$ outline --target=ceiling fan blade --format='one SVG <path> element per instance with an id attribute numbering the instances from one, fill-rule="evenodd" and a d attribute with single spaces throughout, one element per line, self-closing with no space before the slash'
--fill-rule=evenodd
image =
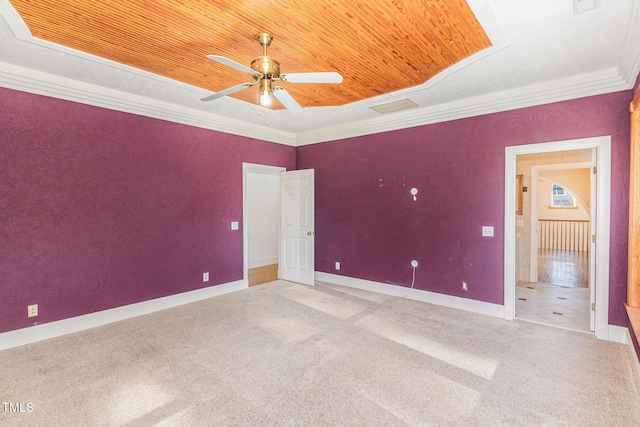
<path id="1" fill-rule="evenodd" d="M 284 74 L 280 76 L 281 80 L 290 83 L 340 83 L 343 81 L 343 77 L 339 73 L 335 72 L 310 72 L 308 73 L 298 73 Z"/>
<path id="2" fill-rule="evenodd" d="M 227 66 L 234 68 L 238 70 L 249 74 L 254 75 L 258 74 L 256 71 L 239 63 L 222 56 L 214 55 L 207 55 L 207 58 Z"/>
<path id="3" fill-rule="evenodd" d="M 274 87 L 273 94 L 282 104 L 290 113 L 295 114 L 301 113 L 303 110 L 301 106 L 297 102 L 284 88 L 280 87 Z"/>
<path id="4" fill-rule="evenodd" d="M 253 85 L 250 83 L 245 83 L 243 84 L 237 85 L 222 91 L 216 93 L 201 99 L 203 101 L 209 101 L 228 95 L 236 92 L 251 86 Z"/>

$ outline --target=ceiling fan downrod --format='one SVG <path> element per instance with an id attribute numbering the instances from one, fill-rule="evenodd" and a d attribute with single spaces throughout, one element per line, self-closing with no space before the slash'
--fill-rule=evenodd
<path id="1" fill-rule="evenodd" d="M 273 39 L 271 35 L 267 33 L 261 33 L 256 36 L 256 38 L 260 43 L 263 48 L 263 56 L 259 56 L 253 59 L 250 66 L 253 70 L 262 75 L 262 78 L 269 78 L 278 79 L 280 75 L 280 63 L 267 55 L 267 49 Z"/>

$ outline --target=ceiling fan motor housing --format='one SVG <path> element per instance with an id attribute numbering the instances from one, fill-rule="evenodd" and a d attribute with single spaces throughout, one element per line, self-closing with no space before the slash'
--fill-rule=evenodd
<path id="1" fill-rule="evenodd" d="M 265 76 L 271 76 L 275 78 L 278 78 L 280 74 L 280 67 L 279 62 L 274 59 L 267 56 L 259 56 L 252 60 L 251 65 L 251 69 Z"/>

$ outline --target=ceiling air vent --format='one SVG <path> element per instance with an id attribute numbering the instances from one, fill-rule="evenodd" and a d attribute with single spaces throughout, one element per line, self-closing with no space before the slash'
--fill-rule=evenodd
<path id="1" fill-rule="evenodd" d="M 574 15 L 594 9 L 598 8 L 600 5 L 600 0 L 573 0 L 574 10 Z"/>
<path id="2" fill-rule="evenodd" d="M 384 114 L 403 110 L 413 108 L 419 105 L 407 98 L 398 100 L 369 107 L 373 110 L 379 113 Z"/>

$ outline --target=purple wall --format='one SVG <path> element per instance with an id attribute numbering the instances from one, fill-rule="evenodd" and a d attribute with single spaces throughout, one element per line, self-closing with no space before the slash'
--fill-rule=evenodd
<path id="1" fill-rule="evenodd" d="M 230 231 L 230 221 L 242 221 L 242 161 L 295 168 L 295 149 L 290 147 L 6 89 L 0 90 L 0 332 L 12 330 L 214 285 L 242 279 L 242 231 Z M 39 303 L 39 317 L 30 319 L 26 317 L 27 304 Z M 210 272 L 211 282 L 202 283 L 202 272 Z"/>
<path id="2" fill-rule="evenodd" d="M 419 260 L 415 288 L 503 304 L 504 150 L 506 146 L 606 135 L 612 136 L 610 323 L 623 326 L 629 325 L 623 306 L 626 299 L 629 155 L 629 104 L 633 91 L 622 92 L 402 130 L 301 147 L 289 147 L 0 88 L 0 295 L 0 332 L 7 331 L 241 279 L 242 275 L 242 232 L 229 230 L 230 221 L 242 221 L 242 161 L 316 170 L 316 270 L 333 273 L 334 261 L 342 262 L 341 275 L 406 286 L 411 284 L 410 260 Z M 40 316 L 26 319 L 26 305 L 39 303 Z M 494 225 L 495 238 L 482 238 L 481 225 Z M 202 284 L 202 272 L 211 272 L 211 282 Z M 412 200 L 409 189 L 418 187 L 417 202 Z M 459 289 L 462 280 L 469 282 L 469 293 Z"/>
<path id="3" fill-rule="evenodd" d="M 504 175 L 505 147 L 517 145 L 608 135 L 612 138 L 611 255 L 610 260 L 610 323 L 626 327 L 628 321 L 624 308 L 626 298 L 630 123 L 628 110 L 632 91 L 615 93 L 396 131 L 306 146 L 297 148 L 297 168 L 315 168 L 316 196 L 316 270 L 335 274 L 334 261 L 341 261 L 341 275 L 410 287 L 412 278 L 411 259 L 419 260 L 415 288 L 503 305 Z M 495 238 L 481 237 L 482 225 L 495 226 Z M 418 188 L 417 201 L 413 201 L 409 192 L 412 187 Z M 461 291 L 462 280 L 469 282 L 469 292 Z"/>

